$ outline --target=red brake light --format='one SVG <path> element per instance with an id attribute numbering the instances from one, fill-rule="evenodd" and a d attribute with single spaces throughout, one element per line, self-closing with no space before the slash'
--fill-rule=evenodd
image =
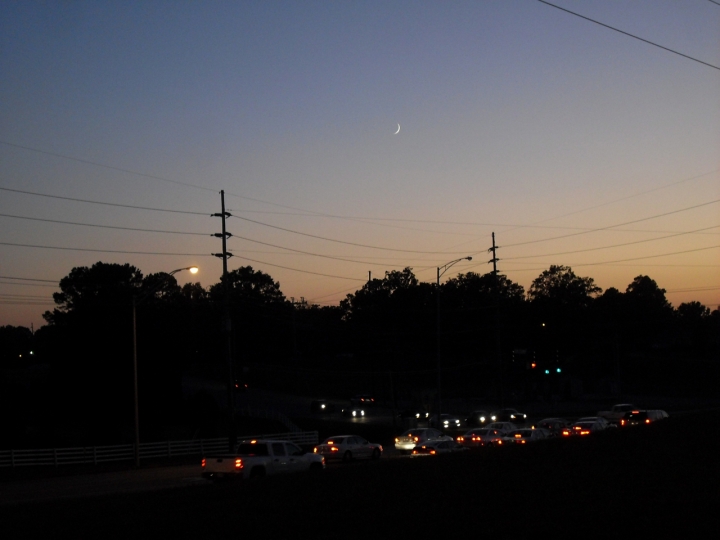
<path id="1" fill-rule="evenodd" d="M 242 469 L 244 466 L 241 458 L 236 458 L 235 463 L 235 468 L 238 469 Z"/>
<path id="2" fill-rule="evenodd" d="M 204 469 L 206 465 L 206 459 L 204 458 L 202 458 L 201 464 Z"/>

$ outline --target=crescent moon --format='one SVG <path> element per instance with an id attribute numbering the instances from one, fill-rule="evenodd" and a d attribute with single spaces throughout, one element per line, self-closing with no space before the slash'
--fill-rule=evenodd
<path id="1" fill-rule="evenodd" d="M 400 124 L 398 124 L 398 128 L 396 132 L 394 133 L 397 134 L 400 132 Z"/>

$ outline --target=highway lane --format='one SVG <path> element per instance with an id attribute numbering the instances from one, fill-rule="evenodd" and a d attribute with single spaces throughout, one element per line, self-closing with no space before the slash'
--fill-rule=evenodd
<path id="1" fill-rule="evenodd" d="M 56 477 L 7 479 L 0 483 L 0 506 L 17 504 L 74 499 L 124 493 L 131 493 L 166 489 L 206 483 L 207 481 L 201 478 L 201 468 L 199 463 L 195 465 L 181 465 L 162 467 L 154 467 L 108 472 L 89 473 Z"/>

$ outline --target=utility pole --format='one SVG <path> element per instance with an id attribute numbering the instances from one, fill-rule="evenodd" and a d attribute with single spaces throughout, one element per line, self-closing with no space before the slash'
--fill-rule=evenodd
<path id="1" fill-rule="evenodd" d="M 495 331 L 496 343 L 496 353 L 498 366 L 500 403 L 501 407 L 505 407 L 504 398 L 504 373 L 502 361 L 500 337 L 500 286 L 496 263 L 500 260 L 497 256 L 497 249 L 500 247 L 495 245 L 495 235 L 492 231 L 492 247 L 487 251 L 492 253 L 492 258 L 488 263 L 493 263 L 493 273 L 495 284 L 494 293 L 496 304 L 496 327 Z"/>
<path id="2" fill-rule="evenodd" d="M 212 217 L 221 217 L 222 223 L 222 233 L 215 233 L 213 236 L 222 238 L 222 253 L 213 253 L 212 255 L 223 259 L 224 307 L 224 311 L 223 332 L 226 338 L 226 358 L 228 373 L 227 391 L 228 409 L 228 443 L 229 451 L 233 452 L 235 448 L 237 436 L 235 428 L 234 415 L 234 392 L 235 382 L 233 365 L 232 344 L 232 325 L 230 313 L 230 287 L 227 268 L 227 260 L 233 255 L 227 251 L 226 245 L 227 237 L 233 236 L 226 231 L 226 218 L 232 215 L 225 210 L 224 191 L 221 190 L 221 213 L 212 214 Z"/>

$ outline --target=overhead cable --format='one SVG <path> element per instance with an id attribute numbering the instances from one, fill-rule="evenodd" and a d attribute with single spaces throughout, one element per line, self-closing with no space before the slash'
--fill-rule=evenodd
<path id="1" fill-rule="evenodd" d="M 573 15 L 589 21 L 615 31 L 644 42 L 662 49 L 699 63 L 720 71 L 720 67 L 716 66 L 666 47 L 629 33 L 606 24 L 553 4 L 544 0 L 538 0 L 539 2 L 566 12 Z"/>
<path id="2" fill-rule="evenodd" d="M 128 208 L 164 212 L 174 213 L 195 215 L 210 216 L 210 213 L 186 211 L 139 206 L 105 202 L 73 198 L 61 196 L 44 194 L 40 193 L 4 187 L 0 187 L 0 190 L 50 198 L 66 200 L 77 202 L 96 204 L 108 206 Z"/>
<path id="3" fill-rule="evenodd" d="M 647 239 L 624 243 L 585 249 L 538 255 L 532 255 L 516 257 L 504 257 L 502 261 L 536 258 L 580 253 L 614 248 L 661 240 L 708 230 L 719 228 L 720 225 L 713 226 L 686 232 L 677 233 L 671 235 Z"/>
<path id="4" fill-rule="evenodd" d="M 513 247 L 537 243 L 566 238 L 601 231 L 614 229 L 618 227 L 641 222 L 690 210 L 713 204 L 720 202 L 720 198 L 715 200 L 688 207 L 639 219 L 599 228 L 593 229 L 586 231 L 542 239 L 529 241 L 512 244 L 505 244 L 503 248 Z"/>
<path id="5" fill-rule="evenodd" d="M 44 249 L 48 249 L 72 251 L 111 253 L 131 254 L 148 255 L 179 256 L 206 257 L 213 256 L 208 253 L 184 253 L 162 252 L 153 252 L 137 251 L 119 250 L 97 249 L 53 246 L 0 242 L 0 245 L 19 247 Z"/>
<path id="6" fill-rule="evenodd" d="M 152 229 L 146 229 L 126 227 L 103 225 L 55 220 L 22 216 L 0 213 L 0 217 L 6 217 L 18 219 L 54 223 L 97 228 L 101 228 L 142 232 L 163 233 L 172 234 L 206 236 L 212 236 L 212 233 L 204 233 L 181 231 L 175 231 Z"/>

